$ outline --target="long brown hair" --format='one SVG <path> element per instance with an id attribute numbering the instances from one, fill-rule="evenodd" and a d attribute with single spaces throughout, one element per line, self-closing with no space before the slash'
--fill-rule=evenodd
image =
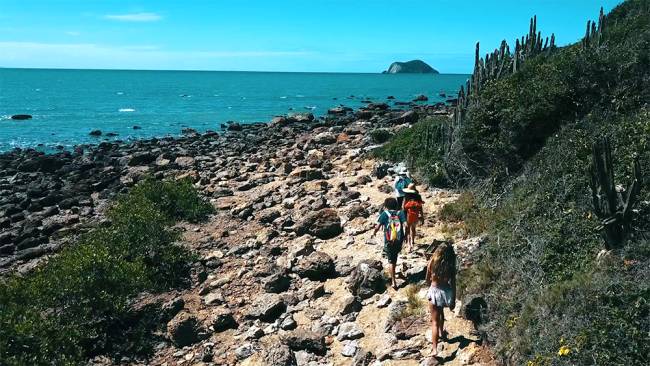
<path id="1" fill-rule="evenodd" d="M 433 253 L 429 262 L 427 273 L 427 280 L 431 282 L 434 278 L 438 280 L 447 281 L 451 279 L 456 273 L 456 255 L 452 245 L 451 244 L 443 243 L 436 248 Z"/>

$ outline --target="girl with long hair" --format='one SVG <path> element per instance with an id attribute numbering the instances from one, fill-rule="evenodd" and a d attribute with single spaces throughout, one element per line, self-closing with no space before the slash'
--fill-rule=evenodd
<path id="1" fill-rule="evenodd" d="M 432 336 L 432 356 L 437 355 L 437 351 L 439 338 L 444 338 L 444 308 L 448 307 L 453 310 L 455 307 L 456 285 L 456 256 L 452 244 L 443 243 L 435 249 L 428 264 L 427 269 L 426 279 L 430 284 L 427 294 L 431 316 Z"/>

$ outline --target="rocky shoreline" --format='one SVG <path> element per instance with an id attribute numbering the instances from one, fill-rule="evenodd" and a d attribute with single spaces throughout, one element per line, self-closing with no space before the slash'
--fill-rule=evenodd
<path id="1" fill-rule="evenodd" d="M 278 161 L 274 151 L 292 144 L 299 140 L 305 144 L 304 148 L 335 143 L 339 135 L 357 136 L 371 129 L 415 122 L 420 115 L 447 113 L 445 105 L 418 106 L 408 110 L 393 110 L 386 104 L 371 104 L 356 111 L 342 107 L 332 108 L 326 117 L 316 118 L 310 113 L 288 115 L 274 118 L 270 123 L 242 124 L 233 123 L 222 126 L 224 133 L 210 132 L 200 134 L 187 128 L 181 137 L 141 140 L 130 143 L 104 142 L 97 145 L 80 145 L 70 151 L 48 154 L 29 149 L 0 153 L 0 274 L 14 268 L 30 269 L 25 264 L 43 255 L 58 251 L 73 234 L 83 231 L 86 223 L 100 221 L 103 210 L 108 201 L 147 174 L 160 178 L 182 174 L 191 175 L 210 198 L 226 196 L 232 191 L 215 183 L 227 177 L 240 183 L 246 175 L 229 174 L 248 164 L 264 164 L 271 171 L 288 173 L 292 166 L 300 166 L 305 159 L 299 152 L 278 166 L 273 166 L 271 159 Z M 260 178 L 245 182 L 235 189 L 243 191 L 270 179 Z M 368 146 L 367 141 L 357 147 Z"/>
<path id="2" fill-rule="evenodd" d="M 361 109 L 335 108 L 323 119 L 306 114 L 277 117 L 269 123 L 224 125 L 223 133 L 186 131 L 183 137 L 143 140 L 128 144 L 104 142 L 96 146 L 80 146 L 75 151 L 46 155 L 31 151 L 16 151 L 0 155 L 0 213 L 0 272 L 29 271 L 93 224 L 104 220 L 103 213 L 114 197 L 146 176 L 161 178 L 189 177 L 218 210 L 206 222 L 198 224 L 182 223 L 177 227 L 184 232 L 181 243 L 196 252 L 191 288 L 154 295 L 144 294 L 132 303 L 132 318 L 153 317 L 160 320 L 154 353 L 147 361 L 123 357 L 120 364 L 187 365 L 421 365 L 431 361 L 426 355 L 430 344 L 425 335 L 428 327 L 424 300 L 417 300 L 421 308 L 409 310 L 409 303 L 423 296 L 422 290 L 414 287 L 424 276 L 426 262 L 420 253 L 405 254 L 400 269 L 402 289 L 386 289 L 380 246 L 369 234 L 384 198 L 392 193 L 388 165 L 375 163 L 364 154 L 375 146 L 370 132 L 379 128 L 396 131 L 428 116 L 448 114 L 446 105 L 422 106 L 406 109 L 392 109 L 386 104 L 371 104 Z M 450 315 L 448 332 L 459 341 L 448 344 L 442 354 L 450 365 L 491 364 L 471 322 Z M 423 193 L 431 213 L 455 197 L 444 191 Z M 418 239 L 422 243 L 430 243 L 441 235 L 431 214 Z M 463 264 L 479 244 L 476 240 L 457 241 L 456 246 Z M 116 360 L 98 356 L 89 364 L 110 365 Z"/>

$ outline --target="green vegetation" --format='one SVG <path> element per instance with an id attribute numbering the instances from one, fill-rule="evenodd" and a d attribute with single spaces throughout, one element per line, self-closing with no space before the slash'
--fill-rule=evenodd
<path id="1" fill-rule="evenodd" d="M 389 142 L 374 152 L 376 157 L 394 161 L 406 161 L 412 169 L 416 171 L 432 184 L 444 185 L 446 181 L 443 166 L 443 151 L 440 145 L 436 143 L 442 132 L 442 125 L 446 122 L 446 118 L 429 118 L 415 124 L 411 128 L 403 130 L 392 138 Z"/>
<path id="2" fill-rule="evenodd" d="M 390 139 L 392 135 L 390 131 L 386 129 L 375 129 L 370 132 L 370 135 L 374 143 L 381 144 L 386 142 Z"/>
<path id="3" fill-rule="evenodd" d="M 95 228 L 31 273 L 23 277 L 16 276 L 0 283 L 0 363 L 4 365 L 24 365 L 79 364 L 89 357 L 100 354 L 122 355 L 127 354 L 145 354 L 150 351 L 153 322 L 135 317 L 130 310 L 130 300 L 143 291 L 163 291 L 184 285 L 188 282 L 193 255 L 186 249 L 175 244 L 179 234 L 170 228 L 175 219 L 200 220 L 211 210 L 187 181 L 157 181 L 149 179 L 135 187 L 126 195 L 120 198 L 107 214 L 111 225 Z"/>
<path id="4" fill-rule="evenodd" d="M 447 150 L 417 164 L 423 167 L 442 162 L 447 177 L 455 184 L 464 183 L 473 194 L 465 194 L 460 201 L 443 209 L 442 217 L 452 221 L 463 220 L 469 232 L 486 234 L 487 239 L 474 266 L 460 275 L 460 292 L 482 294 L 489 305 L 488 319 L 479 327 L 494 341 L 493 346 L 504 363 L 529 366 L 577 364 L 620 365 L 646 365 L 650 362 L 650 188 L 647 177 L 650 171 L 650 49 L 650 0 L 625 1 L 605 17 L 603 30 L 597 41 L 585 46 L 581 42 L 530 58 L 515 74 L 485 82 L 478 94 L 473 94 L 465 118 L 456 131 L 458 150 Z M 589 185 L 589 168 L 593 143 L 603 137 L 609 137 L 613 150 L 615 181 L 626 186 L 631 177 L 633 157 L 639 158 L 645 178 L 631 224 L 631 234 L 623 249 L 597 258 L 604 246 L 600 220 L 595 217 Z M 403 152 L 421 145 L 419 134 L 404 132 L 394 137 L 386 146 L 399 147 Z M 402 152 L 380 156 L 400 160 L 410 156 Z M 447 138 L 436 140 L 437 146 L 447 145 Z M 464 169 L 447 169 L 451 162 Z"/>

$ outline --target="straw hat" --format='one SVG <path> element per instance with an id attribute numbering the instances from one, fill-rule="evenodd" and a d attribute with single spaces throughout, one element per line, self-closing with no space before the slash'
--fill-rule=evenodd
<path id="1" fill-rule="evenodd" d="M 416 185 L 414 183 L 410 183 L 407 187 L 403 189 L 403 192 L 406 193 L 418 193 L 417 188 L 416 190 Z"/>

